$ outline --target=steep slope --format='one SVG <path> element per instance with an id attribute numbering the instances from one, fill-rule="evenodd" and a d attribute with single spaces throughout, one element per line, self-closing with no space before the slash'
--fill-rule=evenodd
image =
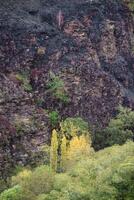
<path id="1" fill-rule="evenodd" d="M 6 168 L 10 168 L 9 162 L 12 166 L 12 159 L 17 162 L 26 163 L 31 159 L 31 153 L 38 152 L 40 146 L 49 140 L 49 123 L 48 114 L 44 109 L 49 111 L 58 110 L 62 118 L 69 117 L 80 116 L 90 123 L 100 127 L 104 127 L 115 113 L 117 105 L 124 104 L 133 107 L 134 103 L 134 93 L 133 89 L 134 85 L 134 61 L 133 48 L 134 38 L 133 34 L 134 30 L 134 24 L 132 14 L 125 3 L 120 0 L 28 0 L 11 0 L 4 1 L 0 0 L 0 99 L 0 166 L 2 175 Z M 70 101 L 66 104 L 53 97 L 49 92 L 47 86 L 50 79 L 50 72 L 55 74 L 64 81 L 65 89 Z"/>

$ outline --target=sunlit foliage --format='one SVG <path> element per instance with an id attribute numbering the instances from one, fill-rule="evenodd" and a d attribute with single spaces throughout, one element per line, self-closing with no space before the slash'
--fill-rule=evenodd
<path id="1" fill-rule="evenodd" d="M 64 171 L 66 170 L 67 158 L 67 141 L 65 135 L 64 135 L 61 142 L 61 147 L 60 145 L 61 149 L 61 153 L 60 164 L 60 168 L 63 172 Z"/>
<path id="2" fill-rule="evenodd" d="M 57 133 L 55 129 L 54 129 L 52 133 L 51 143 L 50 156 L 50 166 L 52 170 L 56 172 L 57 171 L 57 167 L 58 155 L 58 142 Z"/>
<path id="3" fill-rule="evenodd" d="M 13 176 L 11 182 L 12 180 L 12 185 L 16 185 L 19 184 L 23 185 L 30 177 L 32 173 L 31 170 L 24 169 L 24 170 L 18 173 L 17 176 Z"/>
<path id="4" fill-rule="evenodd" d="M 17 185 L 10 189 L 4 191 L 0 196 L 0 200 L 92 200 L 134 200 L 134 157 L 133 159 L 134 152 L 134 143 L 130 141 L 123 145 L 116 145 L 97 152 L 92 154 L 89 153 L 87 157 L 83 151 L 83 157 L 79 157 L 73 166 L 68 169 L 66 173 L 53 173 L 48 166 L 42 166 L 37 168 L 30 173 L 31 175 L 25 171 L 22 173 L 17 175 L 18 177 L 23 177 L 24 174 L 23 185 L 22 182 L 22 178 L 18 182 L 17 180 Z M 86 139 L 82 138 L 83 142 L 78 141 L 75 137 L 76 142 L 71 142 L 74 144 L 84 144 Z M 24 178 L 29 177 L 28 180 Z"/>
<path id="5" fill-rule="evenodd" d="M 65 134 L 67 138 L 69 138 L 70 140 L 70 138 L 78 135 L 87 134 L 89 130 L 88 123 L 86 122 L 81 118 L 67 118 L 67 119 L 61 122 L 60 125 L 61 130 L 62 134 Z"/>
<path id="6" fill-rule="evenodd" d="M 79 160 L 81 156 L 89 156 L 92 151 L 91 147 L 91 143 L 88 136 L 82 135 L 78 137 L 78 136 L 73 137 L 71 141 L 70 142 L 67 153 L 68 160 L 73 160 L 73 161 L 78 159 Z"/>

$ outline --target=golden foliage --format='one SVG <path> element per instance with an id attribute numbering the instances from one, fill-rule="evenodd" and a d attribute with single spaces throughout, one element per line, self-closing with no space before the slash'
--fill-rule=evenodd
<path id="1" fill-rule="evenodd" d="M 61 142 L 61 157 L 60 166 L 63 171 L 65 171 L 66 167 L 67 155 L 67 141 L 65 135 L 64 135 Z"/>
<path id="2" fill-rule="evenodd" d="M 50 153 L 50 166 L 52 170 L 56 172 L 57 171 L 57 167 L 58 153 L 58 144 L 57 131 L 54 129 L 52 132 L 51 146 Z"/>
<path id="3" fill-rule="evenodd" d="M 23 184 L 29 177 L 30 179 L 31 174 L 32 174 L 31 170 L 24 169 L 23 171 L 19 172 L 17 176 L 13 176 L 11 181 L 12 183 L 12 185 Z"/>
<path id="4" fill-rule="evenodd" d="M 88 136 L 82 135 L 80 137 L 76 136 L 71 139 L 73 140 L 71 140 L 68 148 L 67 155 L 68 160 L 79 160 L 81 156 L 89 156 L 91 154 L 92 150 L 91 146 L 91 142 Z"/>

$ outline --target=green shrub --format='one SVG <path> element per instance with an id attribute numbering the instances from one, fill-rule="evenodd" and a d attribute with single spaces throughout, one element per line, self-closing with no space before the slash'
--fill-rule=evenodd
<path id="1" fill-rule="evenodd" d="M 134 157 L 133 159 L 134 151 L 134 142 L 129 142 L 122 146 L 117 145 L 100 151 L 94 154 L 92 157 L 80 160 L 67 174 L 60 174 L 55 176 L 54 186 L 52 191 L 48 194 L 41 195 L 38 200 L 91 200 L 89 199 L 96 200 L 101 200 L 99 199 L 108 200 L 130 200 L 134 199 Z"/>
<path id="2" fill-rule="evenodd" d="M 59 122 L 60 121 L 60 117 L 57 111 L 53 111 L 49 113 L 49 117 L 50 121 L 52 127 L 55 128 Z"/>
<path id="3" fill-rule="evenodd" d="M 116 189 L 117 189 L 118 193 L 118 199 L 133 200 L 134 198 L 134 160 L 133 156 L 129 156 L 131 157 L 126 158 L 123 163 L 121 163 L 118 167 L 117 171 L 112 178 L 112 186 L 113 184 Z"/>
<path id="4" fill-rule="evenodd" d="M 54 176 L 53 172 L 51 171 L 49 167 L 45 166 L 39 166 L 41 167 L 37 167 L 32 173 L 32 174 L 25 184 L 24 188 L 32 192 L 33 194 L 38 195 L 43 194 L 41 193 L 46 193 L 50 192 L 53 186 Z"/>
<path id="5" fill-rule="evenodd" d="M 62 191 L 64 187 L 65 188 L 68 187 L 68 186 L 71 182 L 72 181 L 70 176 L 66 174 L 62 173 L 63 174 L 56 174 L 55 177 L 54 186 L 54 190 L 58 191 Z"/>
<path id="6" fill-rule="evenodd" d="M 14 187 L 4 191 L 0 196 L 0 200 L 22 200 L 22 190 L 20 186 L 18 185 L 14 186 Z"/>
<path id="7" fill-rule="evenodd" d="M 131 109 L 120 106 L 118 109 L 118 113 L 116 117 L 113 119 L 111 119 L 108 125 L 104 130 L 100 130 L 95 133 L 92 137 L 93 145 L 97 150 L 100 149 L 117 144 L 123 144 L 128 140 L 133 140 L 134 136 L 134 111 L 131 110 Z"/>
<path id="8" fill-rule="evenodd" d="M 39 200 L 70 200 L 69 196 L 68 196 L 67 192 L 59 192 L 55 190 L 53 190 L 49 193 L 51 194 L 46 195 L 46 194 L 41 195 L 36 199 Z"/>
<path id="9" fill-rule="evenodd" d="M 109 124 L 107 128 L 105 130 L 105 140 L 106 146 L 111 146 L 115 144 L 122 144 L 129 140 L 133 139 L 134 135 L 133 130 L 134 132 L 134 113 L 131 109 L 120 107 L 119 108 L 119 112 L 115 119 L 112 119 Z"/>
<path id="10" fill-rule="evenodd" d="M 37 199 L 38 200 L 46 200 L 48 195 L 46 194 L 42 194 L 38 196 Z"/>
<path id="11" fill-rule="evenodd" d="M 42 165 L 42 166 L 35 168 L 35 170 L 33 172 L 29 170 L 25 169 L 19 173 L 18 174 L 17 176 L 13 176 L 12 179 L 12 185 L 16 185 L 17 184 L 21 186 L 23 191 L 23 199 L 26 200 L 26 197 L 28 200 L 32 200 L 33 197 L 37 197 L 37 195 L 39 195 L 43 193 L 47 193 L 50 192 L 53 186 L 54 176 L 53 172 L 52 172 L 48 166 Z"/>
<path id="12" fill-rule="evenodd" d="M 25 184 L 31 176 L 32 175 L 32 171 L 30 170 L 25 169 L 23 170 L 16 175 L 17 176 L 12 176 L 11 180 L 11 184 L 14 186 L 17 185 L 21 185 L 21 186 L 25 185 Z"/>
<path id="13" fill-rule="evenodd" d="M 54 97 L 64 103 L 68 103 L 69 102 L 69 98 L 65 90 L 64 82 L 57 76 L 52 73 L 50 73 L 50 77 L 51 79 L 48 84 L 49 85 L 47 85 L 50 92 Z"/>
<path id="14" fill-rule="evenodd" d="M 125 199 L 125 200 L 130 198 L 125 198 L 125 194 L 127 196 L 133 196 L 134 194 L 132 189 L 134 186 L 133 175 L 134 165 L 134 161 L 133 157 L 134 153 L 134 144 L 133 142 L 129 142 L 122 146 L 115 146 L 108 148 L 107 148 L 96 153 L 92 158 L 80 161 L 70 172 L 70 174 L 73 178 L 74 182 L 79 183 L 82 188 L 83 195 L 85 196 L 85 197 L 81 199 L 85 199 L 88 197 L 87 199 L 99 200 L 99 199 L 110 200 Z M 124 176 L 120 174 L 123 168 L 123 172 Z M 125 193 L 122 198 L 120 198 L 121 194 L 122 194 Z M 130 167 L 132 171 L 130 172 Z M 126 185 L 125 187 L 125 183 L 126 181 Z M 128 179 L 125 178 L 128 177 Z M 128 166 L 126 167 L 123 166 Z M 131 188 L 130 186 L 131 183 Z"/>
<path id="15" fill-rule="evenodd" d="M 77 117 L 75 118 L 68 118 L 63 121 L 60 123 L 61 131 L 64 135 L 66 135 L 67 138 L 73 137 L 77 135 L 78 136 L 82 135 L 83 134 L 87 134 L 89 131 L 88 123 L 83 120 L 82 118 Z"/>

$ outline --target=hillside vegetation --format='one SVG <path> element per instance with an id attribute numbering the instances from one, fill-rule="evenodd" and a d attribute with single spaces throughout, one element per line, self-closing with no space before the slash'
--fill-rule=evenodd
<path id="1" fill-rule="evenodd" d="M 0 0 L 0 200 L 134 200 L 134 0 Z"/>
<path id="2" fill-rule="evenodd" d="M 101 136 L 105 138 L 100 140 L 103 145 L 112 146 L 96 152 L 92 147 L 91 135 L 87 123 L 80 118 L 68 119 L 60 123 L 60 129 L 52 129 L 51 146 L 44 146 L 44 152 L 46 153 L 42 164 L 35 168 L 27 167 L 21 168 L 18 165 L 12 176 L 5 180 L 1 178 L 0 187 L 1 191 L 0 200 L 100 200 L 133 200 L 134 198 L 134 142 L 132 141 L 134 137 L 133 128 L 134 130 L 134 112 L 126 108 L 120 107 L 119 112 L 115 119 L 111 120 L 108 127 L 104 131 L 105 135 L 102 131 Z M 46 155 L 48 159 L 46 162 Z"/>
<path id="3" fill-rule="evenodd" d="M 32 170 L 28 169 L 24 169 L 15 176 L 12 177 L 10 184 L 11 184 L 10 188 L 1 193 L 0 200 L 65 200 L 100 200 L 134 200 L 134 157 L 133 159 L 134 151 L 134 142 L 128 142 L 121 146 L 117 145 L 107 148 L 96 153 L 92 151 L 88 155 L 87 151 L 81 151 L 81 155 L 79 149 L 82 149 L 78 145 L 77 152 L 77 157 L 73 155 L 73 157 L 75 160 L 71 158 L 67 159 L 67 166 L 66 172 L 62 173 L 55 173 L 49 166 L 43 165 Z"/>

